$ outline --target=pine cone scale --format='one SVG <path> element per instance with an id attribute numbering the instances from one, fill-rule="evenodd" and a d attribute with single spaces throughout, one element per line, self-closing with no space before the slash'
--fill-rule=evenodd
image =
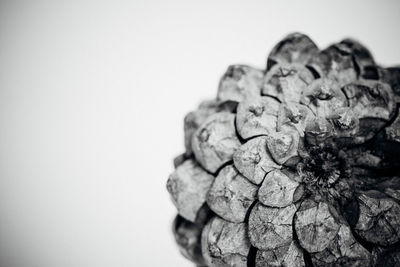
<path id="1" fill-rule="evenodd" d="M 178 246 L 183 255 L 198 266 L 400 266 L 400 72 L 398 67 L 385 68 L 376 64 L 368 49 L 354 39 L 346 39 L 320 51 L 310 38 L 300 33 L 294 33 L 287 36 L 274 47 L 268 57 L 265 71 L 245 65 L 231 65 L 221 79 L 216 99 L 201 103 L 198 108 L 187 115 L 184 120 L 185 152 L 174 160 L 175 170 L 168 179 L 167 188 L 178 211 L 173 230 Z"/>

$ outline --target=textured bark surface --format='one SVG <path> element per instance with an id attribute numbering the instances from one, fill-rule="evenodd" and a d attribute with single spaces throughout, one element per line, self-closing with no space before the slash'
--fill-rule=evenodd
<path id="1" fill-rule="evenodd" d="M 354 39 L 346 39 L 320 50 L 306 35 L 294 33 L 288 35 L 273 48 L 268 57 L 266 69 L 261 70 L 245 65 L 231 65 L 221 78 L 216 98 L 202 103 L 184 118 L 185 152 L 174 159 L 175 170 L 168 180 L 167 188 L 178 211 L 173 230 L 176 241 L 183 255 L 198 266 L 316 266 L 400 266 L 400 67 L 384 67 L 376 64 L 368 49 Z"/>

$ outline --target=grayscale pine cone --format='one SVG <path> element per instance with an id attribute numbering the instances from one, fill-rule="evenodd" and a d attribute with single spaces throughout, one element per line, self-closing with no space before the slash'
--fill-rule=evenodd
<path id="1" fill-rule="evenodd" d="M 187 115 L 184 120 L 185 152 L 174 160 L 175 170 L 168 179 L 167 188 L 178 211 L 173 228 L 175 238 L 182 254 L 198 266 L 400 266 L 400 67 L 387 68 L 377 65 L 368 49 L 355 40 L 347 39 L 320 50 L 309 37 L 299 33 L 294 33 L 287 36 L 274 47 L 268 57 L 265 71 L 242 65 L 231 65 L 222 77 L 215 100 L 204 102 L 195 110 Z"/>

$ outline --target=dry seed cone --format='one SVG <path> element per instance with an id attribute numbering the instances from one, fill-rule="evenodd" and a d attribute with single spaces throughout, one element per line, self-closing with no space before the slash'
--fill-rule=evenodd
<path id="1" fill-rule="evenodd" d="M 289 35 L 277 44 L 269 55 L 265 71 L 242 65 L 231 65 L 221 79 L 216 98 L 203 103 L 185 117 L 184 124 L 186 151 L 174 160 L 175 170 L 168 179 L 167 188 L 179 214 L 174 222 L 173 231 L 179 248 L 183 255 L 198 266 L 400 266 L 400 71 L 399 67 L 385 68 L 377 65 L 366 47 L 350 38 L 320 50 L 306 35 L 295 33 Z"/>

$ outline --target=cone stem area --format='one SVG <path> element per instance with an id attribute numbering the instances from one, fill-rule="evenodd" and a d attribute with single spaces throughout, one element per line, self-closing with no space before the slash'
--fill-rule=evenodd
<path id="1" fill-rule="evenodd" d="M 299 166 L 300 171 L 303 175 L 303 181 L 308 185 L 313 187 L 317 186 L 318 187 L 327 188 L 332 187 L 341 177 L 343 163 L 341 165 L 341 161 L 338 156 L 338 152 L 333 149 L 329 149 L 322 146 L 310 148 L 309 152 L 309 156 L 304 163 Z"/>

